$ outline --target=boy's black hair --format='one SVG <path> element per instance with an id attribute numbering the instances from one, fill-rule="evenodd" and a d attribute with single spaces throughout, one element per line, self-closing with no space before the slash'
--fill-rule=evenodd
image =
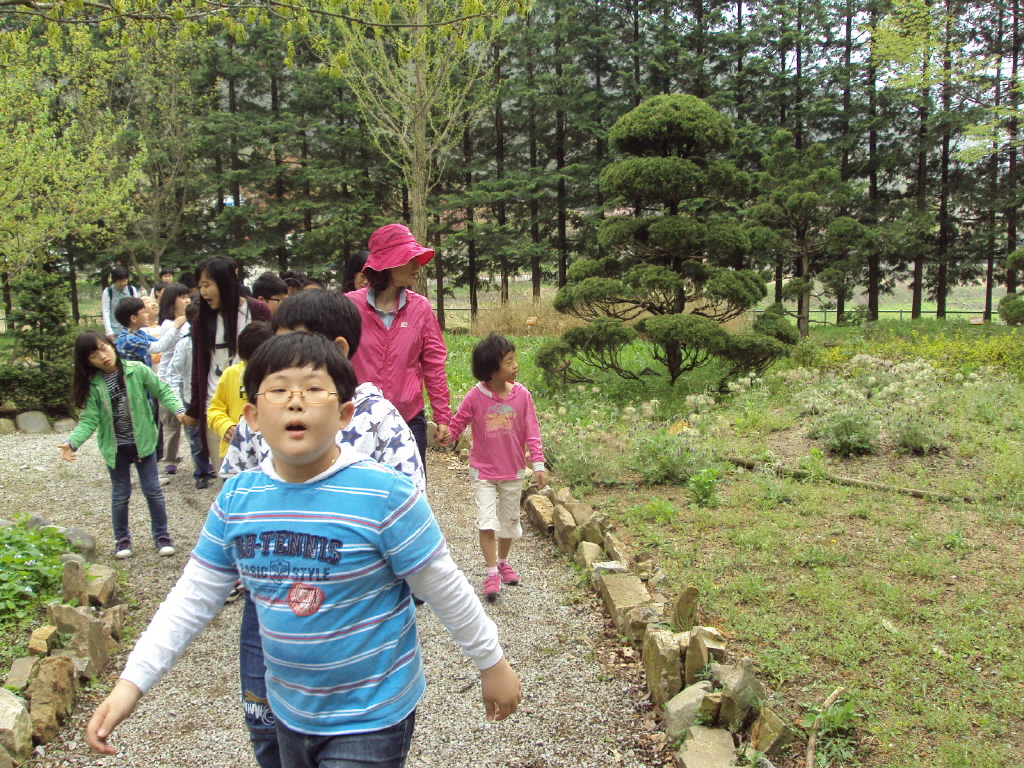
<path id="1" fill-rule="evenodd" d="M 166 267 L 160 271 L 160 277 L 161 277 L 166 274 L 169 274 L 173 276 L 173 269 L 169 268 L 170 267 Z"/>
<path id="2" fill-rule="evenodd" d="M 237 352 L 242 361 L 248 361 L 260 346 L 274 336 L 274 332 L 269 322 L 263 321 L 251 321 L 239 334 Z"/>
<path id="3" fill-rule="evenodd" d="M 117 265 L 111 271 L 111 280 L 114 281 L 125 279 L 126 281 L 129 277 L 129 271 L 125 266 Z"/>
<path id="4" fill-rule="evenodd" d="M 334 292 L 321 289 L 311 289 L 297 292 L 282 301 L 271 321 L 275 333 L 280 329 L 296 329 L 302 327 L 307 331 L 321 335 L 333 342 L 339 336 L 344 337 L 348 343 L 349 349 L 348 357 L 353 359 L 358 349 L 361 336 L 361 317 L 358 309 L 349 298 Z"/>
<path id="5" fill-rule="evenodd" d="M 260 275 L 254 282 L 252 286 L 252 293 L 255 298 L 264 300 L 268 298 L 282 294 L 287 294 L 288 290 L 287 284 L 273 272 L 268 271 Z"/>
<path id="6" fill-rule="evenodd" d="M 90 363 L 88 358 L 102 346 L 108 346 L 113 349 L 116 361 L 118 377 L 123 386 L 124 381 L 122 360 L 116 349 L 116 345 L 110 343 L 108 339 L 96 330 L 88 330 L 80 333 L 76 339 L 73 349 L 72 385 L 70 395 L 71 403 L 78 408 L 84 408 L 90 387 L 91 379 L 99 370 Z"/>
<path id="7" fill-rule="evenodd" d="M 197 292 L 192 298 L 185 312 L 186 321 L 190 324 L 193 323 L 199 311 L 201 299 Z"/>
<path id="8" fill-rule="evenodd" d="M 503 358 L 511 352 L 515 352 L 515 346 L 507 337 L 493 332 L 476 344 L 472 353 L 472 371 L 475 378 L 479 381 L 488 381 L 501 367 Z"/>
<path id="9" fill-rule="evenodd" d="M 137 297 L 129 296 L 120 300 L 114 310 L 114 316 L 118 323 L 127 328 L 131 320 L 131 316 L 137 315 L 140 311 L 144 309 L 145 305 L 142 299 Z"/>
<path id="10" fill-rule="evenodd" d="M 339 403 L 343 403 L 352 400 L 357 382 L 355 372 L 341 349 L 332 341 L 319 334 L 306 332 L 294 332 L 287 334 L 275 336 L 259 347 L 247 364 L 243 376 L 243 383 L 249 402 L 254 404 L 260 386 L 265 378 L 274 373 L 290 368 L 309 366 L 315 370 L 324 370 L 334 383 Z"/>
<path id="11" fill-rule="evenodd" d="M 186 286 L 190 290 L 196 287 L 196 282 L 195 278 L 193 274 L 189 272 L 183 272 L 180 276 L 178 282 L 179 283 Z"/>
<path id="12" fill-rule="evenodd" d="M 162 295 L 164 290 L 168 283 L 160 282 L 154 283 L 153 292 L 153 298 L 159 300 Z"/>

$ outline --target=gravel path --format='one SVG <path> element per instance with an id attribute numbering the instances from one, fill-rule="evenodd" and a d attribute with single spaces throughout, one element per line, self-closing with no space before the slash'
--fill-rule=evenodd
<path id="1" fill-rule="evenodd" d="M 504 649 L 523 682 L 524 699 L 518 713 L 503 723 L 485 722 L 476 672 L 426 606 L 418 610 L 428 687 L 417 713 L 417 726 L 408 766 L 549 768 L 661 766 L 665 761 L 640 679 L 636 655 L 617 645 L 593 596 L 580 590 L 565 562 L 548 540 L 529 531 L 513 552 L 513 561 L 523 580 L 519 587 L 508 587 L 487 611 L 498 624 Z M 84 724 L 123 664 L 125 651 L 113 658 L 109 673 L 81 696 L 73 719 L 31 764 L 41 766 L 131 766 L 141 768 L 251 768 L 255 766 L 238 704 L 237 640 L 242 607 L 240 602 L 226 606 L 167 676 L 141 702 L 136 714 L 115 732 L 118 756 L 99 758 L 88 751 L 83 738 Z M 216 489 L 194 490 L 188 465 L 165 486 L 171 530 L 180 553 L 169 559 L 158 558 L 148 543 L 148 513 L 137 485 L 130 504 L 136 556 L 121 563 L 110 558 L 109 479 L 93 440 L 86 444 L 73 465 L 59 460 L 56 435 L 0 435 L 0 517 L 10 517 L 20 512 L 41 513 L 56 524 L 77 525 L 96 535 L 102 560 L 124 570 L 133 602 L 131 624 L 140 632 L 177 577 L 199 533 Z M 472 497 L 466 465 L 449 456 L 431 452 L 428 471 L 429 498 L 455 558 L 475 585 L 483 576 L 477 545 Z"/>

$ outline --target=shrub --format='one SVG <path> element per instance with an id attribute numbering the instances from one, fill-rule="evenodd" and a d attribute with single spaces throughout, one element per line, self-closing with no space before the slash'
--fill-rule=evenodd
<path id="1" fill-rule="evenodd" d="M 30 352 L 40 361 L 55 361 L 66 356 L 72 342 L 73 325 L 66 281 L 59 273 L 41 270 L 25 272 L 12 282 L 14 301 L 8 324 L 22 352 Z"/>
<path id="2" fill-rule="evenodd" d="M 711 507 L 717 505 L 717 489 L 719 474 L 717 468 L 705 467 L 693 475 L 687 483 L 687 487 L 694 495 L 696 504 L 701 507 Z"/>
<path id="3" fill-rule="evenodd" d="M 72 377 L 70 361 L 66 359 L 34 365 L 19 362 L 0 364 L 0 390 L 4 401 L 13 401 L 18 410 L 45 410 L 50 416 L 71 415 L 71 406 L 69 398 Z"/>
<path id="4" fill-rule="evenodd" d="M 878 426 L 867 408 L 847 407 L 822 416 L 813 425 L 810 432 L 810 437 L 822 440 L 830 451 L 841 456 L 847 456 L 871 453 L 875 451 L 875 444 L 878 434 Z"/>
<path id="5" fill-rule="evenodd" d="M 900 453 L 924 454 L 942 447 L 943 443 L 937 425 L 933 419 L 923 413 L 905 413 L 898 416 L 892 423 L 891 432 L 896 451 Z"/>
<path id="6" fill-rule="evenodd" d="M 1000 317 L 1007 325 L 1014 326 L 1019 326 L 1024 324 L 1024 298 L 1016 293 L 1009 293 L 999 301 L 998 308 L 998 313 Z"/>
<path id="7" fill-rule="evenodd" d="M 662 428 L 654 431 L 639 434 L 634 440 L 630 450 L 629 467 L 641 475 L 646 483 L 654 485 L 665 484 L 683 485 L 695 474 L 712 461 L 710 452 L 706 446 L 681 434 L 674 434 L 668 429 Z"/>

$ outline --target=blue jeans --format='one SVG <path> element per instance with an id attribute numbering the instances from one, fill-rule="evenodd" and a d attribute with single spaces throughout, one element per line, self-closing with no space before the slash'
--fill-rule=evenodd
<path id="1" fill-rule="evenodd" d="M 131 468 L 134 463 L 139 479 L 141 489 L 147 501 L 151 522 L 151 532 L 154 539 L 168 535 L 166 506 L 159 480 L 157 457 L 155 453 L 143 458 L 138 457 L 135 444 L 125 446 L 118 446 L 114 467 L 108 469 L 112 484 L 112 494 L 111 511 L 115 542 L 125 539 L 130 540 L 128 506 L 131 494 Z"/>
<path id="2" fill-rule="evenodd" d="M 247 590 L 245 594 L 239 644 L 240 678 L 244 717 L 255 757 L 260 768 L 282 768 L 276 726 L 276 720 L 268 702 L 265 679 L 265 665 L 257 612 L 250 594 Z"/>
<path id="3" fill-rule="evenodd" d="M 214 478 L 213 468 L 208 455 L 203 448 L 200 437 L 200 425 L 187 427 L 190 449 L 194 465 L 193 475 L 196 480 L 203 477 Z"/>
<path id="4" fill-rule="evenodd" d="M 427 441 L 427 424 L 424 411 L 423 410 L 406 422 L 415 439 L 418 447 L 424 472 L 426 476 L 427 463 L 426 459 Z"/>
<path id="5" fill-rule="evenodd" d="M 398 723 L 385 729 L 367 733 L 330 736 L 314 736 L 297 733 L 278 723 L 277 725 L 283 768 L 403 768 L 410 745 L 414 727 L 415 711 Z"/>

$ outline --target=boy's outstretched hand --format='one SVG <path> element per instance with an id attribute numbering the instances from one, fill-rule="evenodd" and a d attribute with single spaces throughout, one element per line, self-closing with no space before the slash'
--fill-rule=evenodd
<path id="1" fill-rule="evenodd" d="M 122 679 L 118 681 L 111 692 L 95 711 L 86 728 L 86 739 L 91 748 L 99 753 L 116 754 L 116 749 L 107 743 L 107 739 L 119 723 L 129 716 L 143 695 L 141 690 L 131 682 Z"/>
<path id="2" fill-rule="evenodd" d="M 521 687 L 518 677 L 504 656 L 499 662 L 481 672 L 482 694 L 488 721 L 502 720 L 515 712 L 521 700 Z"/>

